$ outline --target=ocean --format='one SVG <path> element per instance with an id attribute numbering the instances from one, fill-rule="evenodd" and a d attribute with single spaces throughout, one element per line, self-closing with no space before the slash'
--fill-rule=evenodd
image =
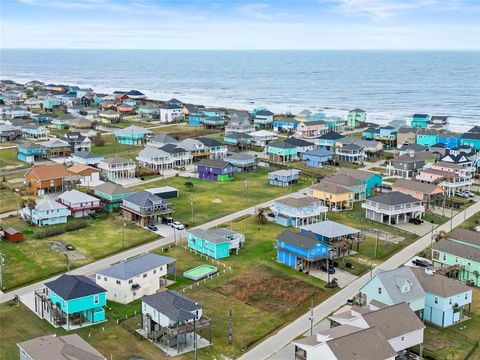
<path id="1" fill-rule="evenodd" d="M 185 102 L 250 110 L 255 107 L 265 106 L 276 112 L 298 112 L 304 109 L 324 112 L 328 115 L 344 116 L 349 109 L 359 107 L 367 111 L 368 121 L 386 124 L 392 120 L 410 120 L 412 113 L 427 113 L 431 115 L 448 115 L 450 119 L 449 129 L 453 131 L 464 131 L 475 125 L 480 125 L 480 52 L 470 51 L 291 51 L 284 50 L 270 51 L 115 50 L 34 50 L 2 49 L 0 59 L 0 78 L 23 82 L 38 80 L 51 83 L 64 83 L 92 88 L 96 91 L 108 93 L 114 90 L 138 89 L 154 99 L 165 100 L 174 97 Z"/>

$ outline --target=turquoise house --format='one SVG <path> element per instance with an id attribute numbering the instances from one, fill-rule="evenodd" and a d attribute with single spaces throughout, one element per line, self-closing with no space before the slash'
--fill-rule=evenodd
<path id="1" fill-rule="evenodd" d="M 419 127 L 417 128 L 422 128 L 426 129 L 429 121 L 430 120 L 430 116 L 427 114 L 414 114 L 412 118 L 411 125 L 412 128 Z"/>
<path id="2" fill-rule="evenodd" d="M 120 185 L 110 182 L 106 182 L 93 188 L 94 194 L 97 197 L 101 199 L 103 205 L 106 211 L 112 212 L 120 207 L 124 199 L 128 197 L 133 194 L 132 190 L 125 188 Z"/>
<path id="3" fill-rule="evenodd" d="M 266 152 L 268 156 L 271 161 L 280 162 L 286 162 L 294 160 L 297 157 L 298 151 L 297 147 L 289 143 L 281 141 L 276 140 L 269 143 L 266 148 Z"/>
<path id="4" fill-rule="evenodd" d="M 375 300 L 387 305 L 394 305 L 404 302 L 408 304 L 411 309 L 421 317 L 425 304 L 425 292 L 420 283 L 414 274 L 411 268 L 406 266 L 387 271 L 377 270 L 377 273 L 366 282 L 360 289 L 359 297 L 362 303 L 369 304 Z"/>
<path id="5" fill-rule="evenodd" d="M 17 147 L 17 158 L 21 161 L 31 164 L 38 160 L 46 158 L 48 154 L 48 149 L 42 145 L 33 143 L 27 143 L 23 144 L 19 144 Z"/>
<path id="6" fill-rule="evenodd" d="M 122 101 L 122 103 L 129 106 L 134 107 L 137 105 L 137 101 L 129 98 L 127 99 Z"/>
<path id="7" fill-rule="evenodd" d="M 472 290 L 466 285 L 456 280 L 437 273 L 430 269 L 411 268 L 425 291 L 425 307 L 423 313 L 423 320 L 434 324 L 441 327 L 446 327 L 456 324 L 465 318 L 465 313 L 470 314 L 470 305 L 472 301 Z"/>
<path id="8" fill-rule="evenodd" d="M 362 132 L 362 138 L 366 140 L 373 140 L 375 137 L 375 133 L 376 135 L 379 131 L 379 127 L 369 126 L 371 127 L 369 127 L 363 131 Z"/>
<path id="9" fill-rule="evenodd" d="M 277 237 L 277 260 L 278 262 L 298 270 L 305 270 L 307 271 L 313 268 L 319 268 L 324 260 L 329 257 L 329 250 L 328 246 L 318 241 L 317 240 L 315 235 L 310 232 L 299 233 L 290 230 L 286 230 Z"/>
<path id="10" fill-rule="evenodd" d="M 238 233 L 226 228 L 219 228 L 210 230 L 204 229 L 194 229 L 187 231 L 187 247 L 200 253 L 208 256 L 214 259 L 220 259 L 229 257 L 232 251 L 238 253 L 243 246 L 245 238 L 243 234 Z"/>
<path id="11" fill-rule="evenodd" d="M 56 107 L 58 107 L 62 105 L 62 101 L 60 100 L 61 99 L 49 97 L 51 98 L 47 98 L 42 102 L 42 106 L 44 110 L 52 110 Z"/>
<path id="12" fill-rule="evenodd" d="M 344 136 L 334 131 L 331 131 L 327 133 L 320 136 L 318 140 L 318 147 L 326 150 L 333 151 L 334 151 L 336 143 L 336 141 L 344 137 Z"/>
<path id="13" fill-rule="evenodd" d="M 421 132 L 417 133 L 416 138 L 416 143 L 420 145 L 427 146 L 432 146 L 438 143 L 439 141 L 439 133 L 436 131 L 426 130 Z"/>
<path id="14" fill-rule="evenodd" d="M 117 130 L 115 131 L 114 135 L 118 143 L 128 145 L 143 145 L 147 140 L 147 136 L 152 132 L 144 128 L 137 126 L 133 125 L 126 128 Z"/>
<path id="15" fill-rule="evenodd" d="M 344 168 L 340 168 L 338 173 L 348 175 L 353 178 L 363 182 L 365 184 L 366 198 L 371 196 L 376 195 L 377 191 L 381 188 L 383 179 L 381 175 L 372 172 L 355 169 Z"/>
<path id="16" fill-rule="evenodd" d="M 95 324 L 106 320 L 104 307 L 106 306 L 106 290 L 85 276 L 81 275 L 71 275 L 63 274 L 58 279 L 45 283 L 48 293 L 48 298 L 51 302 L 52 309 L 50 321 L 57 326 L 63 326 L 68 330 Z"/>
<path id="17" fill-rule="evenodd" d="M 50 117 L 46 114 L 33 114 L 29 116 L 31 117 L 31 119 L 35 122 L 40 123 L 44 123 L 50 121 Z"/>
<path id="18" fill-rule="evenodd" d="M 461 141 L 461 145 L 469 146 L 474 149 L 476 150 L 480 150 L 480 133 L 472 133 L 468 132 L 468 133 L 463 134 Z"/>
<path id="19" fill-rule="evenodd" d="M 23 208 L 21 215 L 24 220 L 38 226 L 44 226 L 49 225 L 62 224 L 67 223 L 67 217 L 72 214 L 69 209 L 65 206 L 47 197 L 38 203 L 37 203 L 34 209 L 30 209 L 27 207 Z"/>
<path id="20" fill-rule="evenodd" d="M 188 118 L 188 122 L 189 126 L 197 127 L 202 126 L 203 122 L 206 117 L 202 112 L 197 112 L 193 113 L 190 113 Z"/>

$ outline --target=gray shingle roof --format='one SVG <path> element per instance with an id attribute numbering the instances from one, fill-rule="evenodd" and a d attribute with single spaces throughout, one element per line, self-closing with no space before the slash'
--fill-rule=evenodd
<path id="1" fill-rule="evenodd" d="M 480 232 L 465 229 L 459 228 L 455 228 L 450 234 L 449 232 L 448 238 L 460 241 L 480 247 Z"/>
<path id="2" fill-rule="evenodd" d="M 167 144 L 171 143 L 174 144 L 178 143 L 178 140 L 168 135 L 164 134 L 160 134 L 155 136 L 149 141 L 154 142 L 155 142 Z"/>
<path id="3" fill-rule="evenodd" d="M 455 242 L 448 239 L 443 239 L 433 245 L 433 249 L 453 255 L 458 257 L 472 260 L 480 263 L 480 249 L 467 245 Z"/>
<path id="4" fill-rule="evenodd" d="M 368 200 L 391 206 L 418 202 L 421 201 L 411 195 L 405 194 L 397 191 L 393 191 L 389 193 L 384 193 L 368 198 Z"/>
<path id="5" fill-rule="evenodd" d="M 392 300 L 394 304 L 405 302 L 409 302 L 416 299 L 424 297 L 425 293 L 420 283 L 412 271 L 411 267 L 402 267 L 387 271 L 380 271 L 376 273 L 376 275 L 382 283 L 386 291 Z M 410 291 L 402 292 L 401 289 L 407 280 L 410 284 Z"/>
<path id="6" fill-rule="evenodd" d="M 341 186 L 350 187 L 360 186 L 364 186 L 364 182 L 357 179 L 349 175 L 341 173 L 339 173 L 334 175 L 325 177 L 321 182 L 336 184 Z"/>
<path id="7" fill-rule="evenodd" d="M 377 173 L 362 170 L 356 169 L 344 168 L 340 168 L 337 173 L 345 174 L 355 178 L 357 179 L 368 180 L 373 176 L 378 175 Z"/>
<path id="8" fill-rule="evenodd" d="M 278 203 L 280 203 L 291 207 L 298 208 L 311 205 L 316 204 L 320 202 L 320 200 L 316 198 L 308 196 L 307 196 L 296 198 L 292 197 L 288 197 L 281 199 L 275 201 Z"/>
<path id="9" fill-rule="evenodd" d="M 280 141 L 276 140 L 271 142 L 267 145 L 269 147 L 285 149 L 293 149 L 297 147 L 297 146 L 292 144 L 285 141 Z"/>
<path id="10" fill-rule="evenodd" d="M 413 273 L 419 281 L 421 285 L 425 292 L 446 298 L 454 296 L 471 290 L 468 286 L 456 280 L 443 275 L 437 273 L 429 274 L 426 273 L 425 269 L 419 268 L 412 268 Z"/>
<path id="11" fill-rule="evenodd" d="M 109 195 L 114 195 L 131 194 L 132 190 L 123 187 L 123 186 L 113 183 L 109 182 L 106 182 L 102 184 L 94 187 L 93 189 Z"/>
<path id="12" fill-rule="evenodd" d="M 130 259 L 125 260 L 110 267 L 97 272 L 97 274 L 115 278 L 115 279 L 126 280 L 162 266 L 175 262 L 174 258 L 159 255 L 151 253 L 147 253 Z"/>
<path id="13" fill-rule="evenodd" d="M 430 194 L 434 191 L 440 189 L 443 191 L 438 185 L 428 183 L 424 183 L 417 181 L 401 178 L 403 179 L 399 179 L 393 184 L 392 185 L 392 189 L 399 188 L 405 189 L 413 191 L 420 192 L 424 194 Z"/>
<path id="14" fill-rule="evenodd" d="M 197 163 L 197 166 L 209 167 L 214 168 L 223 168 L 230 164 L 227 162 L 222 160 L 206 159 L 202 159 L 201 161 Z"/>
<path id="15" fill-rule="evenodd" d="M 85 159 L 96 158 L 103 157 L 100 155 L 96 154 L 86 151 L 78 151 L 71 154 L 74 156 Z"/>
<path id="16" fill-rule="evenodd" d="M 344 236 L 353 234 L 361 232 L 359 230 L 330 220 L 326 220 L 313 224 L 302 226 L 300 229 L 310 231 L 316 234 L 323 236 L 327 238 L 332 238 Z"/>
<path id="17" fill-rule="evenodd" d="M 324 157 L 329 156 L 333 156 L 333 153 L 330 151 L 321 148 L 317 148 L 308 151 L 303 154 L 307 155 Z"/>
<path id="18" fill-rule="evenodd" d="M 311 232 L 297 232 L 290 230 L 286 230 L 278 236 L 278 240 L 282 241 L 289 244 L 293 245 L 299 248 L 306 249 L 310 249 L 315 246 L 318 242 L 317 237 Z"/>
<path id="19" fill-rule="evenodd" d="M 188 231 L 188 232 L 197 237 L 212 243 L 218 244 L 227 242 L 231 241 L 226 236 L 237 234 L 237 233 L 227 228 L 207 229 L 202 229 L 198 228 L 196 229 L 192 229 Z"/>
<path id="20" fill-rule="evenodd" d="M 197 316 L 192 312 L 200 309 L 203 307 L 197 303 L 173 290 L 167 290 L 149 296 L 143 297 L 142 301 L 170 319 L 174 322 L 181 322 L 191 320 Z"/>
<path id="21" fill-rule="evenodd" d="M 64 274 L 55 280 L 45 283 L 45 286 L 54 292 L 58 295 L 65 300 L 69 300 L 92 295 L 102 293 L 107 291 L 85 276 L 81 275 L 70 275 Z"/>
<path id="22" fill-rule="evenodd" d="M 137 205 L 141 207 L 149 207 L 160 204 L 167 203 L 167 201 L 147 191 L 143 190 L 135 193 L 134 193 L 126 198 L 125 201 L 127 201 Z"/>
<path id="23" fill-rule="evenodd" d="M 290 137 L 286 139 L 285 142 L 295 146 L 296 147 L 302 147 L 313 146 L 314 144 L 306 140 L 293 137 Z"/>

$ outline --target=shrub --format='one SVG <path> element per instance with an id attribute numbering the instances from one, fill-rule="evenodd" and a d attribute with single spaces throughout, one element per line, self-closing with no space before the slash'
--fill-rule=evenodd
<path id="1" fill-rule="evenodd" d="M 93 144 L 100 147 L 105 145 L 105 141 L 103 137 L 99 134 L 97 134 L 93 139 Z"/>
<path id="2" fill-rule="evenodd" d="M 84 221 L 78 221 L 80 222 L 67 223 L 66 225 L 59 227 L 52 228 L 48 228 L 42 231 L 39 231 L 35 233 L 35 238 L 37 239 L 41 239 L 58 235 L 68 232 L 83 228 L 88 226 L 88 224 Z"/>

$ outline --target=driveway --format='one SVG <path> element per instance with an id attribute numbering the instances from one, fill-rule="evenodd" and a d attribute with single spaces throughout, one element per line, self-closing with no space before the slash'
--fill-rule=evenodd
<path id="1" fill-rule="evenodd" d="M 186 236 L 186 230 L 177 230 L 172 227 L 168 225 L 163 224 L 156 222 L 158 223 L 153 223 L 157 226 L 158 230 L 154 231 L 150 230 L 150 231 L 154 232 L 159 235 L 160 235 L 165 238 L 169 237 L 176 238 L 177 240 L 185 236 Z M 145 228 L 148 230 L 150 229 Z"/>
<path id="2" fill-rule="evenodd" d="M 336 268 L 335 267 L 335 272 L 334 274 L 330 274 L 330 279 L 335 278 L 337 279 L 339 287 L 342 288 L 346 286 L 358 278 L 354 275 L 346 271 Z M 311 270 L 310 269 L 309 274 L 326 282 L 328 281 L 328 276 L 326 272 L 319 270 Z"/>
<path id="3" fill-rule="evenodd" d="M 413 224 L 406 222 L 406 223 L 391 225 L 392 226 L 402 230 L 422 236 L 428 233 L 438 226 L 438 224 L 434 224 L 429 222 L 424 221 L 424 222 L 418 225 Z"/>

